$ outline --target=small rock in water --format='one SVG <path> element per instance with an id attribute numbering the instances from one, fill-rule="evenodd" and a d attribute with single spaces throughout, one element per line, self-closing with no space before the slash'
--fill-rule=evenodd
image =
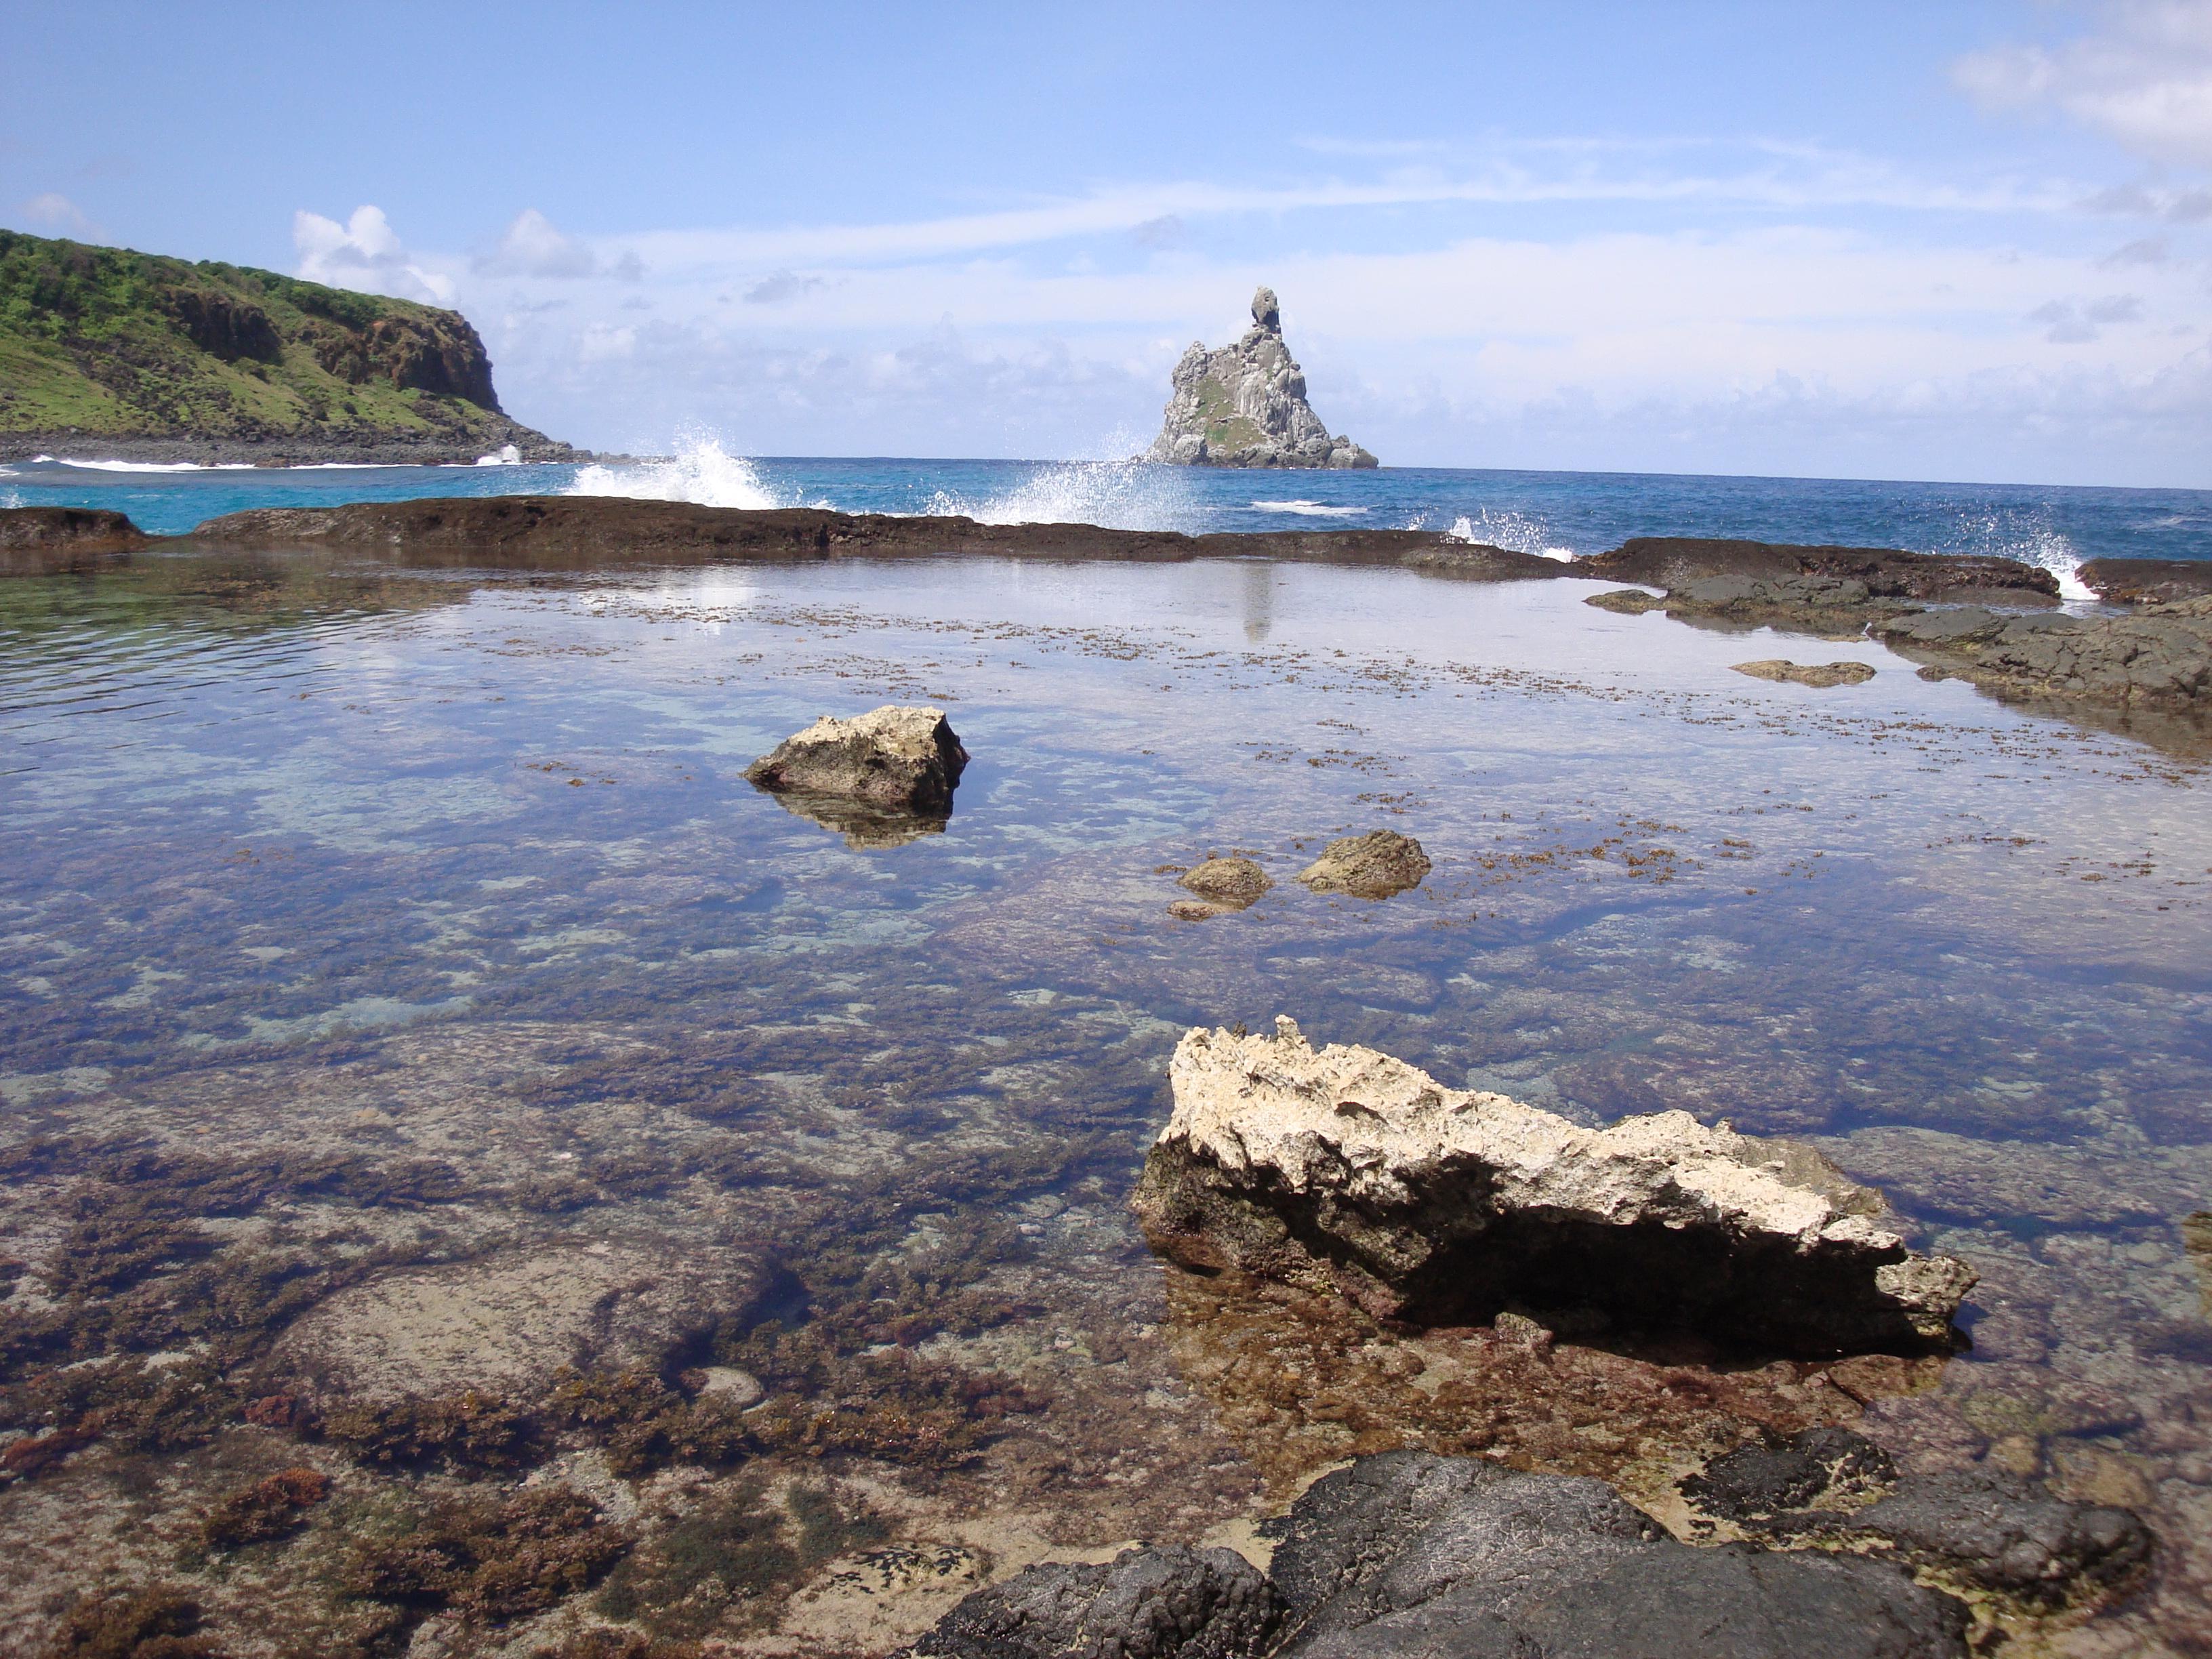
<path id="1" fill-rule="evenodd" d="M 1243 857 L 1216 857 L 1208 859 L 1183 875 L 1178 884 L 1221 909 L 1241 909 L 1248 907 L 1271 889 L 1272 883 L 1256 861 Z"/>
<path id="2" fill-rule="evenodd" d="M 1776 683 L 1791 683 L 1818 689 L 1863 684 L 1875 678 L 1875 671 L 1870 665 L 1850 660 L 1802 665 L 1788 659 L 1764 659 L 1733 665 L 1734 672 Z"/>
<path id="3" fill-rule="evenodd" d="M 1914 1351 L 1948 1343 L 1954 1316 L 1977 1275 L 1960 1261 L 1918 1255 L 1875 1222 L 1884 1201 L 1806 1148 L 1707 1127 L 1686 1111 L 1659 1112 L 1595 1131 L 1500 1095 L 1449 1089 L 1415 1067 L 1368 1048 L 1333 1045 L 1316 1053 L 1287 1018 L 1271 1036 L 1192 1030 L 1172 1058 L 1173 1115 L 1150 1153 L 1132 1203 L 1151 1245 L 1170 1260 L 1199 1271 L 1232 1269 L 1350 1297 L 1375 1316 L 1437 1323 L 1482 1322 L 1510 1305 L 1597 1308 L 1633 1327 L 1690 1329 L 1735 1346 L 1821 1356 L 1884 1346 Z"/>
<path id="4" fill-rule="evenodd" d="M 1418 840 L 1386 830 L 1330 842 L 1319 859 L 1299 873 L 1297 879 L 1316 892 L 1340 892 L 1360 897 L 1382 899 L 1418 886 L 1432 867 Z"/>
<path id="5" fill-rule="evenodd" d="M 860 802 L 878 811 L 940 817 L 951 813 L 955 787 L 969 757 L 940 708 L 885 705 L 848 720 L 825 715 L 753 763 L 744 775 L 758 787 L 775 793 L 798 792 Z"/>

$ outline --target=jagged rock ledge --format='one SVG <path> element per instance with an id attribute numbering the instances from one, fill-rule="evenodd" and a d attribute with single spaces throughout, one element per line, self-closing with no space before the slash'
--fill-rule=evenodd
<path id="1" fill-rule="evenodd" d="M 1438 1324 L 1486 1323 L 1513 1306 L 1603 1316 L 1620 1328 L 1689 1329 L 1741 1350 L 1805 1355 L 1942 1347 L 1975 1274 L 1963 1261 L 1919 1255 L 1880 1221 L 1887 1205 L 1807 1147 L 1747 1137 L 1672 1110 L 1594 1131 L 1496 1094 L 1448 1089 L 1414 1066 L 1364 1047 L 1311 1048 L 1291 1020 L 1279 1018 L 1271 1036 L 1194 1029 L 1180 1042 L 1170 1065 L 1174 1112 L 1148 1157 L 1132 1205 L 1151 1245 L 1174 1262 L 1206 1273 L 1231 1269 L 1347 1296 L 1376 1317 Z"/>
<path id="2" fill-rule="evenodd" d="M 58 574 L 126 561 L 131 554 L 155 545 L 155 539 L 139 530 L 125 514 L 112 511 L 73 507 L 39 507 L 0 510 L 0 575 Z"/>
<path id="3" fill-rule="evenodd" d="M 1144 459 L 1164 464 L 1237 468 L 1368 469 L 1378 465 L 1377 459 L 1347 436 L 1332 436 L 1307 401 L 1306 379 L 1284 340 L 1277 297 L 1270 288 L 1261 287 L 1252 302 L 1253 327 L 1231 344 L 1212 351 L 1194 341 L 1172 371 L 1172 393 L 1164 412 L 1163 428 Z"/>

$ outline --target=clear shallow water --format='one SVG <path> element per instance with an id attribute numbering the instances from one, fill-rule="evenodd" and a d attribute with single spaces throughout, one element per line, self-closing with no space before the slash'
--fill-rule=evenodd
<path id="1" fill-rule="evenodd" d="M 1876 1397 L 1863 1425 L 1923 1467 L 1990 1459 L 2144 1506 L 2166 1540 L 2158 1585 L 2078 1650 L 2118 1651 L 2197 1629 L 2212 1576 L 2211 1291 L 2179 1229 L 2212 1195 L 2212 827 L 2200 771 L 1917 678 L 1876 647 L 1709 632 L 1589 610 L 1576 583 L 1482 586 L 1253 561 L 1146 569 L 991 562 L 629 573 L 613 580 L 427 576 L 299 559 L 157 558 L 101 576 L 0 585 L 0 1085 L 9 1152 L 32 1170 L 6 1188 L 7 1251 L 27 1264 L 6 1316 L 37 1316 L 87 1171 L 135 1146 L 140 1184 L 303 1152 L 451 1172 L 396 1202 L 337 1185 L 231 1206 L 203 1221 L 222 1287 L 296 1259 L 289 1283 L 333 1295 L 307 1266 L 382 1249 L 393 1266 L 568 1246 L 774 1256 L 805 1293 L 800 1337 L 731 1347 L 778 1399 L 890 1400 L 908 1416 L 812 1463 L 867 1498 L 897 1545 L 1018 1565 L 1025 1553 L 1205 1534 L 1267 1508 L 1282 1480 L 1353 1445 L 1443 1431 L 1387 1405 L 1389 1367 L 1316 1390 L 1279 1310 L 1194 1309 L 1146 1255 L 1121 1208 L 1144 1144 L 1165 1116 L 1164 1059 L 1184 1025 L 1296 1016 L 1316 1040 L 1360 1041 L 1590 1122 L 1674 1105 L 1758 1133 L 1806 1134 L 1981 1272 L 1968 1355 Z M 862 852 L 743 783 L 744 763 L 820 711 L 940 699 L 976 758 L 945 834 Z M 0 1530 L 29 1565 L 11 1615 L 87 1562 L 124 1580 L 174 1571 L 166 1528 L 234 1486 L 258 1431 L 233 1428 L 114 1465 L 103 1449 L 0 1494 Z M 1289 878 L 1324 837 L 1382 824 L 1418 835 L 1437 866 L 1421 890 L 1382 905 L 1309 896 Z M 1640 1399 L 1570 1445 L 1516 1418 L 1494 1431 L 1513 1456 L 1638 1480 L 1712 1425 L 1657 1420 Z M 73 1310 L 94 1359 L 134 1342 L 191 1352 L 148 1294 L 192 1271 L 155 1263 Z M 1278 883 L 1253 910 L 1197 925 L 1168 920 L 1175 866 L 1239 849 Z M 285 1616 L 334 1629 L 335 1516 L 289 1547 Z M 1874 661 L 1871 684 L 1826 694 L 1746 681 L 1729 664 L 1771 655 Z M 801 1587 L 769 1622 L 819 1640 L 842 1602 Z M 742 1470 L 653 1499 L 686 1515 L 738 1492 Z M 284 1305 L 233 1334 L 256 1357 L 306 1314 Z M 564 1450 L 546 1467 L 618 1500 L 605 1466 Z M 928 1435 L 975 1431 L 973 1459 L 944 1468 Z M 978 1377 L 1020 1389 L 961 1416 Z M 1267 1363 L 1228 1352 L 1261 1329 Z"/>
<path id="2" fill-rule="evenodd" d="M 40 463 L 0 467 L 0 503 L 81 505 L 122 509 L 149 530 L 173 534 L 216 515 L 252 507 L 326 505 L 355 500 L 567 491 L 653 495 L 732 507 L 820 505 L 850 512 L 957 513 L 998 523 L 1066 521 L 1189 532 L 1424 527 L 1515 549 L 1563 556 L 1602 551 L 1634 535 L 1674 534 L 1905 548 L 1936 553 L 2002 555 L 2065 573 L 2094 557 L 2212 558 L 2212 492 L 1680 476 L 1384 468 L 1372 472 L 1276 474 L 1156 467 L 1135 464 L 732 457 L 705 442 L 672 461 L 634 465 L 125 471 Z"/>

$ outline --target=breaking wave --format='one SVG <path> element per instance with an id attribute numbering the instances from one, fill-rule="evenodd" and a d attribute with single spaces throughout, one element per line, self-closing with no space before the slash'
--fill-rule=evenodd
<path id="1" fill-rule="evenodd" d="M 1344 518 L 1365 515 L 1370 509 L 1362 507 L 1326 504 L 1302 499 L 1289 500 L 1255 500 L 1249 504 L 1254 510 L 1285 514 L 1325 518 Z"/>
<path id="2" fill-rule="evenodd" d="M 1549 525 L 1542 519 L 1514 510 L 1484 507 L 1474 514 L 1457 516 L 1445 536 L 1448 540 L 1489 545 L 1506 550 L 1535 554 L 1560 562 L 1570 562 L 1577 556 L 1572 549 L 1551 542 Z"/>
<path id="3" fill-rule="evenodd" d="M 216 464 L 140 462 L 119 459 L 83 459 L 41 454 L 33 458 L 33 465 L 43 463 L 88 471 L 128 473 L 179 473 L 212 471 L 255 471 L 253 463 Z"/>
<path id="4" fill-rule="evenodd" d="M 563 494 L 690 502 L 701 505 L 760 510 L 794 504 L 779 499 L 749 459 L 728 454 L 714 439 L 703 437 L 686 441 L 675 457 L 664 460 L 620 465 L 595 463 L 584 466 Z"/>
<path id="5" fill-rule="evenodd" d="M 1175 530 L 1192 527 L 1198 515 L 1197 504 L 1177 469 L 1132 459 L 1048 464 L 1012 488 L 978 500 L 942 489 L 933 494 L 925 510 L 931 516 L 966 516 L 984 524 L 1078 523 L 1121 529 Z"/>
<path id="6" fill-rule="evenodd" d="M 1995 555 L 2042 568 L 2056 576 L 2061 601 L 2069 605 L 2097 604 L 2100 597 L 2080 577 L 2081 557 L 2071 542 L 2039 514 L 1962 514 L 1954 539 L 1935 550 L 1943 553 Z"/>

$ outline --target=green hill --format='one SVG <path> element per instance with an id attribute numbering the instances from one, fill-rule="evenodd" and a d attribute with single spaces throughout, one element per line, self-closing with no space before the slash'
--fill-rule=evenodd
<path id="1" fill-rule="evenodd" d="M 499 409 L 488 355 L 476 331 L 459 313 L 311 283 L 265 270 L 149 255 L 0 230 L 0 460 L 83 446 L 91 438 L 106 455 L 140 459 L 467 461 L 514 443 L 526 459 L 570 459 L 576 452 L 511 420 Z"/>

